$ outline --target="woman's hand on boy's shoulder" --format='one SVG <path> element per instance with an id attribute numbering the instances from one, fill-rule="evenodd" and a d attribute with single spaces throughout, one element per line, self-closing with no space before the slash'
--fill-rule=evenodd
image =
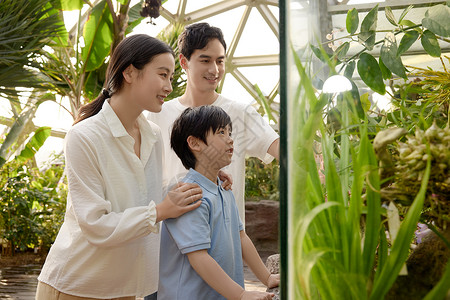
<path id="1" fill-rule="evenodd" d="M 232 184 L 233 182 L 231 174 L 225 172 L 221 170 L 219 170 L 218 176 L 219 178 L 222 182 L 222 187 L 226 190 L 232 190 Z"/>
<path id="2" fill-rule="evenodd" d="M 167 195 L 161 203 L 157 205 L 157 222 L 170 218 L 176 218 L 187 212 L 188 212 L 197 208 L 201 205 L 201 201 L 197 201 L 202 198 L 202 191 L 200 187 L 196 184 L 192 183 L 187 183 L 181 182 L 176 185 L 169 191 Z"/>

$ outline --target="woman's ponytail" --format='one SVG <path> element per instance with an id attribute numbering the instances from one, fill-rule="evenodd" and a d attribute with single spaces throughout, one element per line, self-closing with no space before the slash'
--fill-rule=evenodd
<path id="1" fill-rule="evenodd" d="M 79 109 L 78 114 L 75 120 L 74 124 L 75 124 L 96 114 L 100 111 L 106 99 L 110 98 L 110 92 L 106 89 L 104 88 L 98 97 L 93 101 L 83 106 Z"/>

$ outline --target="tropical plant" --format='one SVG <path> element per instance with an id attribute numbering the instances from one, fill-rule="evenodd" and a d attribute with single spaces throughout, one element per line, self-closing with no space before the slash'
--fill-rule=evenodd
<path id="1" fill-rule="evenodd" d="M 273 161 L 269 164 L 265 164 L 257 158 L 252 157 L 246 159 L 245 182 L 245 197 L 247 201 L 256 200 L 266 199 L 271 200 L 278 200 L 279 198 L 278 184 L 279 178 L 279 165 L 277 161 Z"/>
<path id="2" fill-rule="evenodd" d="M 417 25 L 404 18 L 411 8 L 406 9 L 397 22 L 388 7 L 385 11 L 390 22 L 397 27 L 379 42 L 375 41 L 378 6 L 371 10 L 362 22 L 360 32 L 356 34 L 359 24 L 357 11 L 353 9 L 347 13 L 347 30 L 350 35 L 342 39 L 357 36 L 358 40 L 347 41 L 330 54 L 321 47 L 311 46 L 313 53 L 328 65 L 331 76 L 342 72 L 351 82 L 352 90 L 336 95 L 318 93 L 313 84 L 316 79 L 300 59 L 297 53 L 293 53 L 300 77 L 300 83 L 289 108 L 290 128 L 297 129 L 289 137 L 293 160 L 290 164 L 292 191 L 291 223 L 293 244 L 291 251 L 295 264 L 292 297 L 303 299 L 383 299 L 389 292 L 400 273 L 409 255 L 410 247 L 418 221 L 427 219 L 442 224 L 448 213 L 422 214 L 435 204 L 433 190 L 446 184 L 445 174 L 431 175 L 431 167 L 447 160 L 446 151 L 436 151 L 435 147 L 440 147 L 432 131 L 442 140 L 446 134 L 431 126 L 433 122 L 443 127 L 448 123 L 448 102 L 445 88 L 448 84 L 446 69 L 441 73 L 431 70 L 424 70 L 419 74 L 425 81 L 407 83 L 393 88 L 392 98 L 396 108 L 390 112 L 375 113 L 369 109 L 368 94 L 360 96 L 356 83 L 351 81 L 356 66 L 361 78 L 373 92 L 386 93 L 385 79 L 392 79 L 392 73 L 406 80 L 408 72 L 401 62 L 401 56 L 415 40 L 421 39 L 424 50 L 435 57 L 440 50 L 438 43 L 428 42 L 438 38 L 446 42 L 449 35 L 445 25 L 436 29 L 435 24 L 447 24 L 450 19 L 449 8 L 443 4 L 429 8 L 421 24 Z M 413 189 L 410 180 L 404 188 L 409 188 L 408 209 L 401 212 L 403 218 L 401 222 L 395 205 L 382 208 L 381 188 L 394 179 L 381 170 L 376 155 L 386 149 L 386 145 L 375 150 L 371 142 L 375 136 L 375 143 L 379 142 L 381 135 L 376 137 L 376 132 L 397 125 L 405 128 L 396 130 L 397 138 L 408 133 L 420 135 L 422 130 L 428 130 L 429 139 L 417 139 L 412 147 L 416 151 L 420 147 L 420 167 L 417 160 L 413 171 L 404 168 L 411 161 L 402 156 L 396 176 L 415 175 Z M 444 299 L 450 285 L 450 261 L 439 281 L 424 299 Z M 346 57 L 351 42 L 359 42 L 364 48 L 352 57 Z M 323 159 L 323 170 L 319 170 L 314 156 L 318 150 Z M 382 44 L 378 62 L 372 54 L 377 43 Z M 399 48 L 394 38 L 399 33 L 405 33 Z M 446 160 L 436 159 L 435 155 L 444 155 Z M 439 197 L 445 198 L 446 193 L 438 193 Z M 324 181 L 319 177 L 321 171 L 324 175 Z M 447 141 L 441 143 L 445 150 Z M 397 150 L 390 147 L 391 154 Z"/>
<path id="3" fill-rule="evenodd" d="M 58 207 L 63 206 L 61 200 L 65 200 L 65 193 L 60 193 L 61 189 L 58 185 L 63 173 L 63 167 L 57 165 L 41 173 L 33 164 L 34 155 L 38 151 L 50 134 L 51 128 L 43 127 L 37 130 L 18 154 L 1 168 L 0 193 L 0 236 L 9 242 L 10 248 L 23 250 L 36 247 L 49 248 L 61 223 L 59 222 L 61 211 Z"/>
<path id="4" fill-rule="evenodd" d="M 417 25 L 404 18 L 412 7 L 405 10 L 399 20 L 395 20 L 390 9 L 386 8 L 386 14 L 390 22 L 397 27 L 379 42 L 375 41 L 378 6 L 371 10 L 362 22 L 360 32 L 356 33 L 359 25 L 358 14 L 354 8 L 347 13 L 347 30 L 350 35 L 342 38 L 356 37 L 364 49 L 350 57 L 346 57 L 351 42 L 345 42 L 330 55 L 321 47 L 311 46 L 313 53 L 328 65 L 331 76 L 342 72 L 349 79 L 352 87 L 350 91 L 335 95 L 320 93 L 314 88 L 316 79 L 293 50 L 293 54 L 300 78 L 300 83 L 289 108 L 289 128 L 294 130 L 288 138 L 293 159 L 290 165 L 292 205 L 290 212 L 293 244 L 294 282 L 290 296 L 301 299 L 383 299 L 389 292 L 400 273 L 410 252 L 410 247 L 418 221 L 427 219 L 423 211 L 434 205 L 431 191 L 447 183 L 440 174 L 431 176 L 431 167 L 447 160 L 437 159 L 433 155 L 445 155 L 445 151 L 436 153 L 437 141 L 432 131 L 442 140 L 447 135 L 434 128 L 429 128 L 434 122 L 443 128 L 448 124 L 448 101 L 445 88 L 448 84 L 447 74 L 429 70 L 421 70 L 420 76 L 427 80 L 397 85 L 392 94 L 393 102 L 396 108 L 390 112 L 372 112 L 367 94 L 360 96 L 358 89 L 352 78 L 356 66 L 361 78 L 373 92 L 386 93 L 385 79 L 392 79 L 392 73 L 406 80 L 408 71 L 401 62 L 401 56 L 415 40 L 420 39 L 426 52 L 435 57 L 440 50 L 438 44 L 430 41 L 438 38 L 446 42 L 449 35 L 446 25 L 436 29 L 436 24 L 447 24 L 450 19 L 449 8 L 443 4 L 428 9 L 421 24 Z M 416 151 L 420 146 L 421 162 L 413 172 L 404 168 L 411 161 L 403 158 L 396 176 L 419 175 L 414 177 L 414 190 L 409 182 L 408 209 L 401 212 L 403 218 L 401 222 L 395 205 L 382 207 L 381 188 L 394 179 L 393 174 L 383 173 L 376 156 L 387 149 L 388 145 L 375 149 L 371 142 L 375 138 L 374 144 L 383 139 L 393 141 L 407 133 L 419 135 L 426 129 L 430 138 L 417 140 L 411 147 Z M 450 285 L 450 261 L 440 279 L 424 299 L 444 299 Z M 324 168 L 320 171 L 314 156 L 318 150 L 323 159 Z M 432 220 L 441 224 L 448 214 L 431 214 Z M 377 43 L 382 44 L 379 62 L 372 54 Z M 375 134 L 386 128 L 390 128 L 389 134 L 395 133 L 395 138 Z M 398 48 L 394 36 L 404 32 L 404 37 Z M 390 154 L 395 154 L 395 147 L 389 146 Z M 406 129 L 391 128 L 396 125 Z M 447 140 L 440 142 L 446 147 Z M 319 176 L 323 171 L 324 179 Z"/>
<path id="5" fill-rule="evenodd" d="M 414 8 L 411 4 L 402 13 L 397 20 L 390 7 L 385 7 L 385 14 L 387 19 L 394 27 L 386 33 L 383 39 L 376 41 L 377 34 L 387 30 L 377 31 L 378 11 L 378 5 L 371 9 L 362 21 L 359 28 L 359 15 L 357 10 L 353 8 L 347 12 L 346 25 L 347 35 L 331 40 L 331 44 L 341 43 L 331 55 L 335 65 L 341 65 L 340 69 L 345 71 L 346 76 L 351 77 L 357 64 L 357 71 L 364 83 L 374 91 L 380 94 L 386 94 L 386 85 L 384 80 L 392 78 L 394 74 L 403 79 L 407 79 L 407 70 L 403 64 L 402 57 L 415 42 L 420 40 L 423 50 L 433 57 L 440 57 L 441 49 L 438 40 L 448 43 L 450 35 L 450 6 L 443 4 L 431 6 L 426 12 L 421 22 L 417 24 L 406 18 L 408 13 Z M 349 57 L 347 55 L 352 43 L 357 43 L 364 48 Z M 375 46 L 381 44 L 378 62 L 372 54 Z M 312 46 L 312 50 L 320 58 L 325 61 L 323 55 L 317 47 Z M 403 35 L 398 44 L 396 36 Z"/>
<path id="6" fill-rule="evenodd" d="M 341 112 L 341 129 L 340 138 L 337 142 L 325 129 L 323 114 L 329 102 L 329 95 L 322 93 L 317 96 L 308 72 L 294 51 L 294 57 L 300 76 L 300 83 L 290 109 L 290 128 L 298 129 L 290 136 L 290 150 L 294 161 L 290 164 L 292 205 L 290 218 L 292 231 L 293 286 L 290 296 L 299 299 L 383 299 L 398 276 L 409 254 L 409 246 L 421 214 L 431 170 L 431 156 L 428 156 L 419 191 L 399 227 L 390 227 L 388 232 L 384 220 L 388 212 L 381 207 L 380 190 L 381 183 L 378 171 L 378 162 L 368 136 L 368 121 L 364 116 L 362 124 L 350 92 L 345 92 L 343 97 L 338 101 L 337 106 Z M 441 299 L 446 295 L 450 278 L 450 262 L 441 280 L 425 299 Z M 314 154 L 316 148 L 321 149 L 324 160 L 325 181 L 322 185 Z M 320 142 L 320 147 L 315 146 L 316 140 Z M 351 130 L 356 126 L 358 131 Z M 336 146 L 339 152 L 336 157 Z M 385 233 L 389 232 L 389 239 Z"/>
<path id="7" fill-rule="evenodd" d="M 15 87 L 40 89 L 45 91 L 48 87 L 45 79 L 40 76 L 39 71 L 43 68 L 36 59 L 43 53 L 43 47 L 55 42 L 54 39 L 65 29 L 58 12 L 49 1 L 41 0 L 37 0 L 32 2 L 24 0 L 5 0 L 0 2 L 0 92 L 3 97 L 7 97 L 12 100 L 17 100 L 18 92 Z"/>
<path id="8" fill-rule="evenodd" d="M 165 42 L 174 49 L 175 55 L 175 69 L 172 82 L 172 87 L 173 89 L 169 96 L 164 100 L 167 101 L 176 98 L 184 94 L 186 87 L 186 79 L 182 78 L 183 70 L 179 62 L 178 37 L 182 33 L 184 29 L 184 25 L 178 23 L 170 24 L 163 30 L 158 34 L 157 38 Z"/>
<path id="9" fill-rule="evenodd" d="M 333 51 L 311 45 L 312 52 L 323 62 L 328 63 L 332 74 L 342 74 L 352 81 L 352 98 L 355 103 L 360 118 L 367 114 L 369 124 L 368 131 L 371 140 L 379 130 L 394 126 L 405 128 L 413 135 L 416 128 L 426 129 L 435 121 L 442 129 L 448 122 L 448 97 L 445 98 L 446 91 L 445 87 L 449 84 L 448 75 L 444 63 L 441 59 L 445 72 L 429 70 L 424 70 L 411 66 L 404 67 L 402 57 L 414 43 L 419 40 L 425 52 L 434 57 L 441 55 L 441 49 L 438 40 L 444 44 L 449 42 L 450 30 L 448 26 L 450 18 L 450 9 L 447 5 L 439 4 L 428 8 L 420 23 L 415 23 L 407 18 L 409 12 L 413 9 L 412 5 L 406 8 L 397 20 L 390 7 L 385 7 L 385 14 L 387 19 L 394 28 L 386 30 L 378 30 L 378 5 L 369 11 L 360 24 L 358 11 L 354 9 L 348 10 L 346 22 L 347 35 L 338 36 L 338 33 L 330 34 L 330 45 Z M 368 93 L 360 95 L 358 88 L 353 79 L 355 69 L 363 82 L 374 92 L 381 94 L 388 93 L 391 99 L 391 109 L 387 111 L 381 111 L 377 108 L 372 109 Z M 341 112 L 336 108 L 330 111 L 328 126 L 329 132 L 340 128 L 339 119 Z M 363 48 L 355 54 L 349 55 L 349 49 L 356 48 Z M 416 77 L 413 81 L 407 83 L 407 77 Z M 439 101 L 431 100 L 431 94 L 435 95 Z M 384 35 L 382 39 L 375 41 L 379 35 Z M 401 41 L 397 43 L 398 35 L 402 36 Z M 339 134 L 334 138 L 339 139 Z"/>
<path id="10" fill-rule="evenodd" d="M 5 0 L 0 2 L 0 96 L 8 100 L 10 104 L 13 120 L 9 126 L 7 135 L 0 148 L 0 167 L 14 152 L 16 148 L 12 146 L 19 141 L 24 142 L 30 133 L 35 130 L 31 121 L 39 104 L 48 99 L 55 99 L 46 93 L 51 84 L 41 74 L 43 67 L 38 61 L 44 52 L 43 48 L 50 44 L 57 44 L 55 40 L 65 29 L 58 12 L 49 1 L 37 0 L 33 2 L 20 0 L 16 1 Z M 35 91 L 31 96 L 24 96 L 24 88 Z M 18 101 L 25 98 L 25 101 Z"/>
<path id="11" fill-rule="evenodd" d="M 40 248 L 48 251 L 55 238 L 63 219 L 65 208 L 65 199 L 66 191 L 65 184 L 61 182 L 64 166 L 60 165 L 54 165 L 50 168 L 42 172 L 23 163 L 18 160 L 12 160 L 5 165 L 1 170 L 0 191 L 0 237 L 8 242 L 10 248 L 12 249 L 11 254 L 14 255 L 15 250 L 25 251 L 30 248 Z"/>

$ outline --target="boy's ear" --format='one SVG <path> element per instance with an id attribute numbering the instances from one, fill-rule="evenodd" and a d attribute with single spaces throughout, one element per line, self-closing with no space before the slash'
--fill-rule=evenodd
<path id="1" fill-rule="evenodd" d="M 192 151 L 199 152 L 202 150 L 202 146 L 203 142 L 200 139 L 193 136 L 189 136 L 187 139 L 187 141 L 188 145 L 191 150 Z"/>
<path id="2" fill-rule="evenodd" d="M 137 71 L 133 65 L 131 63 L 122 73 L 125 81 L 128 83 L 131 83 L 133 78 L 133 74 Z"/>
<path id="3" fill-rule="evenodd" d="M 186 57 L 182 54 L 179 54 L 179 60 L 180 64 L 183 69 L 187 69 L 187 61 L 188 61 Z"/>

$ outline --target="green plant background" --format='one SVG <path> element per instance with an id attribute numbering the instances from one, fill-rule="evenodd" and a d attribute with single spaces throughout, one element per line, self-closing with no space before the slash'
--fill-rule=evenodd
<path id="1" fill-rule="evenodd" d="M 434 126 L 449 127 L 449 103 L 447 88 L 450 77 L 444 62 L 448 57 L 442 57 L 443 70 L 423 70 L 403 65 L 402 57 L 413 43 L 419 39 L 425 52 L 434 57 L 442 55 L 438 40 L 448 43 L 450 34 L 448 25 L 450 21 L 450 7 L 442 3 L 429 7 L 420 23 L 415 23 L 408 19 L 412 6 L 406 8 L 398 19 L 394 17 L 391 8 L 385 7 L 385 15 L 393 29 L 377 31 L 378 5 L 369 11 L 360 24 L 358 11 L 351 9 L 347 12 L 346 28 L 348 35 L 341 37 L 343 44 L 332 50 L 319 43 L 310 44 L 308 49 L 294 50 L 288 43 L 287 50 L 298 74 L 289 74 L 294 88 L 288 99 L 288 152 L 292 158 L 288 163 L 289 226 L 288 245 L 288 297 L 296 299 L 410 299 L 410 292 L 404 288 L 394 297 L 390 293 L 410 254 L 418 222 L 426 220 L 424 209 L 428 199 L 434 192 L 431 171 L 439 161 L 430 154 L 436 140 L 421 138 L 421 132 Z M 400 166 L 390 160 L 398 154 L 400 142 L 410 139 L 413 134 L 417 137 L 416 146 L 423 150 L 420 161 L 413 164 L 415 169 L 395 173 Z M 402 205 L 398 198 L 389 200 L 383 197 L 382 187 L 390 185 L 397 178 L 392 175 L 407 176 L 414 172 L 420 174 L 414 178 L 416 189 L 407 193 L 410 205 Z M 414 295 L 418 299 L 444 299 L 450 286 L 450 262 L 440 261 L 443 266 L 439 279 L 425 289 Z M 352 86 L 351 90 L 335 95 L 321 92 L 323 83 L 317 65 L 326 77 L 338 74 L 347 77 Z M 370 102 L 368 93 L 361 95 L 353 77 L 359 77 L 372 93 L 390 94 L 393 108 L 384 111 L 378 109 Z M 383 148 L 374 148 L 375 141 L 395 129 L 402 128 L 402 135 L 390 140 Z M 446 226 L 434 230 L 443 241 L 444 248 L 450 247 L 442 232 Z M 355 43 L 363 47 L 357 54 L 347 55 L 351 45 Z M 396 40 L 397 34 L 404 34 L 399 45 Z M 384 38 L 376 41 L 377 33 L 383 34 Z M 381 152 L 388 155 L 382 160 Z M 437 184 L 446 183 L 439 179 Z M 408 78 L 418 78 L 408 82 Z M 442 194 L 444 200 L 447 194 Z"/>

